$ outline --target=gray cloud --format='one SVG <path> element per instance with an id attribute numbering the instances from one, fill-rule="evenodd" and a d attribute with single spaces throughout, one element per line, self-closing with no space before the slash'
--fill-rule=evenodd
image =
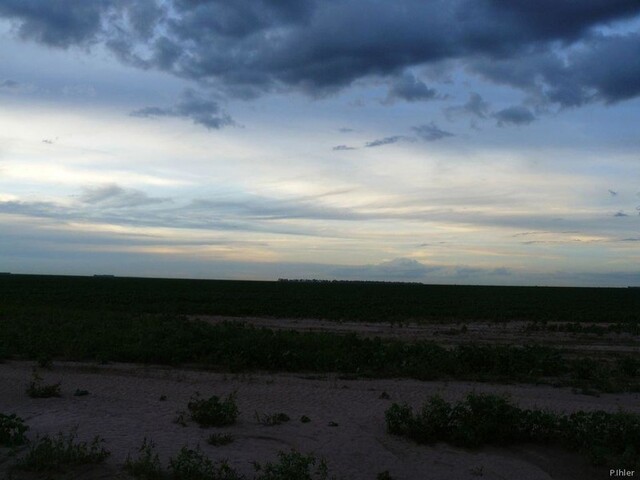
<path id="1" fill-rule="evenodd" d="M 173 201 L 169 198 L 150 197 L 145 193 L 137 190 L 129 189 L 125 189 L 115 184 L 110 184 L 97 187 L 89 187 L 84 189 L 82 194 L 79 196 L 79 200 L 83 203 L 104 208 L 126 208 L 144 206 L 169 202 Z"/>
<path id="2" fill-rule="evenodd" d="M 438 127 L 434 122 L 429 123 L 431 124 L 412 127 L 412 130 L 417 134 L 420 139 L 427 141 L 435 141 L 454 136 L 454 134 L 443 130 Z"/>
<path id="3" fill-rule="evenodd" d="M 432 100 L 438 98 L 438 94 L 436 90 L 427 86 L 423 81 L 416 77 L 411 73 L 406 73 L 394 79 L 390 84 L 389 91 L 384 103 L 392 103 L 396 100 L 404 100 L 410 102 Z"/>
<path id="4" fill-rule="evenodd" d="M 0 82 L 0 89 L 15 89 L 19 87 L 20 86 L 19 82 L 9 79 L 7 79 Z"/>
<path id="5" fill-rule="evenodd" d="M 401 141 L 413 141 L 414 138 L 401 135 L 395 135 L 397 136 L 392 136 L 374 140 L 366 143 L 365 147 L 369 148 L 378 147 L 386 145 L 393 144 L 397 143 Z"/>
<path id="6" fill-rule="evenodd" d="M 329 275 L 335 278 L 346 279 L 361 279 L 384 280 L 407 281 L 424 281 L 429 273 L 438 272 L 442 267 L 436 266 L 429 266 L 415 260 L 407 258 L 397 258 L 392 260 L 378 264 L 349 266 L 334 267 L 329 270 Z"/>
<path id="7" fill-rule="evenodd" d="M 175 117 L 182 117 L 190 119 L 196 124 L 202 125 L 208 129 L 219 129 L 226 126 L 235 124 L 230 116 L 222 110 L 219 103 L 191 89 L 186 89 L 183 93 L 178 103 L 171 107 L 166 108 L 156 107 L 147 107 L 131 112 L 131 116 L 142 117 L 160 117 L 164 116 Z"/>
<path id="8" fill-rule="evenodd" d="M 357 148 L 345 145 L 337 145 L 332 148 L 332 150 L 337 151 L 341 151 L 354 150 Z"/>
<path id="9" fill-rule="evenodd" d="M 618 194 L 619 193 L 610 189 L 608 189 L 608 193 L 612 196 L 617 196 Z"/>
<path id="10" fill-rule="evenodd" d="M 401 75 L 408 68 L 435 65 L 454 59 L 482 76 L 538 95 L 539 100 L 569 106 L 599 100 L 610 103 L 637 97 L 640 93 L 639 33 L 603 36 L 595 33 L 595 27 L 606 25 L 615 20 L 637 17 L 640 13 L 638 0 L 542 0 L 535 2 L 504 0 L 455 0 L 374 2 L 366 0 L 346 0 L 337 2 L 314 0 L 284 1 L 264 0 L 227 2 L 219 0 L 142 0 L 134 3 L 121 0 L 96 0 L 88 3 L 71 0 L 4 0 L 0 5 L 0 16 L 13 20 L 19 37 L 61 48 L 102 43 L 127 64 L 164 71 L 180 77 L 225 89 L 229 94 L 247 98 L 267 92 L 295 89 L 317 96 L 332 92 L 368 77 L 389 77 L 392 81 L 390 96 L 412 101 L 433 98 L 434 92 L 418 79 Z M 586 48 L 573 49 L 578 42 Z"/>
<path id="11" fill-rule="evenodd" d="M 619 211 L 612 216 L 617 217 L 628 217 L 628 214 L 625 213 L 621 211 Z"/>
<path id="12" fill-rule="evenodd" d="M 517 125 L 515 126 L 527 125 L 531 123 L 535 120 L 535 116 L 533 114 L 528 108 L 521 106 L 512 106 L 496 112 L 493 115 L 497 122 L 497 126 Z"/>
<path id="13" fill-rule="evenodd" d="M 487 118 L 490 113 L 490 104 L 483 99 L 481 95 L 475 92 L 471 92 L 469 98 L 469 99 L 464 105 L 452 106 L 445 109 L 444 112 L 448 119 L 451 120 L 458 116 L 468 116 L 483 119 Z"/>
<path id="14" fill-rule="evenodd" d="M 341 133 L 349 133 L 354 131 L 354 129 L 350 128 L 343 127 L 338 129 L 338 131 Z"/>

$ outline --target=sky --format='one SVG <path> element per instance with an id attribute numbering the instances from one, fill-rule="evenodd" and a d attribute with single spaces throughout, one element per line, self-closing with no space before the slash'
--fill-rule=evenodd
<path id="1" fill-rule="evenodd" d="M 24 273 L 273 280 L 283 278 L 405 281 L 444 284 L 619 286 L 640 285 L 640 2 L 634 0 L 292 0 L 3 0 L 0 4 L 0 271 Z"/>

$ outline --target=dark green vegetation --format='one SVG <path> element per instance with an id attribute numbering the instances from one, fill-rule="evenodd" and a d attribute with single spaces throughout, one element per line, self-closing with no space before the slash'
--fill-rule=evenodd
<path id="1" fill-rule="evenodd" d="M 354 334 L 312 333 L 254 328 L 235 323 L 213 325 L 179 316 L 189 314 L 209 314 L 328 318 L 333 320 L 434 321 L 453 319 L 459 321 L 524 319 L 541 328 L 553 319 L 569 322 L 577 331 L 600 332 L 590 321 L 614 321 L 629 327 L 619 331 L 628 333 L 640 323 L 640 289 L 600 289 L 434 286 L 416 284 L 279 282 L 249 282 L 35 276 L 13 275 L 0 278 L 0 356 L 32 359 L 50 367 L 52 359 L 107 362 L 112 361 L 202 366 L 233 371 L 263 370 L 313 373 L 336 372 L 350 376 L 409 377 L 425 380 L 452 379 L 510 382 L 539 382 L 573 386 L 584 392 L 640 391 L 640 358 L 615 352 L 603 356 L 596 353 L 579 354 L 556 347 L 464 344 L 448 347 L 425 341 L 412 342 L 363 338 Z M 56 387 L 34 382 L 32 392 L 38 395 L 45 386 L 53 393 Z"/>
<path id="2" fill-rule="evenodd" d="M 640 323 L 636 322 L 612 323 L 614 324 L 601 325 L 584 322 L 555 323 L 539 322 L 533 322 L 526 326 L 526 332 L 536 332 L 540 331 L 547 332 L 563 332 L 575 334 L 589 334 L 601 336 L 612 333 L 620 334 L 621 333 L 627 333 L 633 335 L 640 335 Z"/>
<path id="3" fill-rule="evenodd" d="M 431 397 L 418 412 L 414 413 L 408 405 L 393 404 L 385 413 L 386 422 L 389 433 L 405 436 L 421 443 L 431 444 L 442 440 L 457 446 L 475 448 L 486 444 L 507 445 L 526 442 L 557 445 L 582 453 L 595 465 L 615 465 L 621 468 L 640 469 L 640 415 L 624 413 L 609 413 L 601 411 L 587 412 L 582 411 L 568 415 L 563 415 L 544 410 L 521 409 L 502 396 L 471 393 L 462 401 L 452 405 L 437 396 Z"/>
<path id="4" fill-rule="evenodd" d="M 328 467 L 324 460 L 317 460 L 313 455 L 305 455 L 295 451 L 288 452 L 290 453 L 278 452 L 278 462 L 274 463 L 267 463 L 262 465 L 254 461 L 254 467 L 257 473 L 254 480 L 286 480 L 290 479 L 303 480 L 326 480 L 328 477 Z"/>
<path id="5" fill-rule="evenodd" d="M 59 433 L 56 437 L 44 436 L 35 441 L 30 447 L 26 455 L 19 459 L 16 465 L 16 469 L 37 472 L 64 472 L 67 468 L 81 465 L 101 463 L 111 454 L 102 447 L 103 440 L 96 436 L 90 443 L 76 441 L 76 436 L 73 432 L 66 435 Z"/>
<path id="6" fill-rule="evenodd" d="M 360 282 L 264 282 L 81 277 L 9 275 L 0 277 L 0 313 L 7 319 L 26 313 L 55 314 L 82 314 L 102 312 L 133 314 L 209 314 L 239 316 L 266 316 L 286 318 L 317 318 L 337 320 L 394 321 L 421 320 L 449 320 L 464 321 L 483 320 L 504 321 L 513 320 L 583 322 L 640 322 L 640 289 L 524 287 L 441 286 L 431 285 Z"/>
<path id="7" fill-rule="evenodd" d="M 386 471 L 381 472 L 377 475 L 376 480 L 393 480 L 393 478 L 390 474 L 388 470 L 384 470 Z"/>
<path id="8" fill-rule="evenodd" d="M 139 450 L 137 459 L 127 458 L 124 469 L 136 479 L 148 480 L 249 480 L 249 478 L 238 473 L 225 460 L 214 462 L 209 459 L 199 448 L 193 449 L 184 446 L 176 456 L 170 459 L 168 471 L 164 471 L 155 450 L 154 442 L 149 442 L 145 439 Z M 263 465 L 257 462 L 253 462 L 256 473 L 252 480 L 326 480 L 328 476 L 328 469 L 325 460 L 318 460 L 312 455 L 305 455 L 293 450 L 289 452 L 278 452 L 278 462 L 268 462 Z"/>
<path id="9" fill-rule="evenodd" d="M 174 480 L 240 480 L 243 478 L 224 461 L 213 462 L 208 458 L 198 449 L 195 450 L 183 447 L 175 458 L 172 458 L 169 463 L 170 478 Z"/>
<path id="10" fill-rule="evenodd" d="M 7 415 L 0 413 L 0 447 L 7 447 L 11 448 L 25 444 L 27 441 L 25 434 L 29 427 L 25 424 L 23 419 L 14 415 L 16 414 Z"/>
<path id="11" fill-rule="evenodd" d="M 410 377 L 423 380 L 456 379 L 509 382 L 513 381 L 554 383 L 608 391 L 638 391 L 640 387 L 640 360 L 637 356 L 625 355 L 601 357 L 576 356 L 553 347 L 468 344 L 447 348 L 428 341 L 410 342 L 364 338 L 351 334 L 344 335 L 316 332 L 277 331 L 231 323 L 213 325 L 178 317 L 132 317 L 106 314 L 91 316 L 48 316 L 26 317 L 18 321 L 5 322 L 0 330 L 0 344 L 8 354 L 23 358 L 34 358 L 44 349 L 57 358 L 72 360 L 114 361 L 171 364 L 196 364 L 233 371 L 262 370 L 300 372 L 332 372 L 379 377 Z M 200 399 L 194 406 L 198 410 L 205 400 Z"/>
<path id="12" fill-rule="evenodd" d="M 219 427 L 231 425 L 235 423 L 238 416 L 239 412 L 235 399 L 235 393 L 229 395 L 223 400 L 214 395 L 208 399 L 200 398 L 198 394 L 194 395 L 188 405 L 188 409 L 192 419 L 202 427 Z"/>
<path id="13" fill-rule="evenodd" d="M 162 479 L 165 475 L 158 455 L 155 451 L 155 445 L 153 441 L 149 441 L 145 438 L 138 450 L 138 455 L 135 459 L 128 455 L 124 465 L 124 470 L 130 474 L 135 478 L 142 480 L 151 480 Z"/>

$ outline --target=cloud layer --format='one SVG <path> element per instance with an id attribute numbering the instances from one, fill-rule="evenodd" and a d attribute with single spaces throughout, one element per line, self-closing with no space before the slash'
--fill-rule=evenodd
<path id="1" fill-rule="evenodd" d="M 468 71 L 527 92 L 540 103 L 574 106 L 595 101 L 613 103 L 640 96 L 640 36 L 637 32 L 604 34 L 597 28 L 640 15 L 640 4 L 635 0 L 546 0 L 539 2 L 496 0 L 457 0 L 376 2 L 368 0 L 337 0 L 259 1 L 183 0 L 127 2 L 123 0 L 99 0 L 91 2 L 68 0 L 37 1 L 7 0 L 0 4 L 0 15 L 13 21 L 20 37 L 60 48 L 104 44 L 125 63 L 145 69 L 155 69 L 226 91 L 227 95 L 249 98 L 269 92 L 296 89 L 318 97 L 345 87 L 358 80 L 375 77 L 388 79 L 388 100 L 422 101 L 437 98 L 437 91 L 407 69 L 448 61 L 460 61 Z M 148 114 L 189 115 L 190 106 L 179 105 L 172 109 L 147 110 Z M 217 121 L 192 115 L 193 120 L 216 129 Z"/>

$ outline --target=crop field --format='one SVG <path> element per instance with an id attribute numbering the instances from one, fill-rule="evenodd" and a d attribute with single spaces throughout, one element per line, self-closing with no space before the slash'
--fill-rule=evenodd
<path id="1" fill-rule="evenodd" d="M 0 314 L 27 312 L 101 312 L 222 315 L 241 317 L 250 316 L 285 318 L 309 318 L 348 321 L 396 322 L 465 321 L 469 322 L 478 320 L 503 322 L 516 320 L 537 321 L 640 323 L 640 289 L 532 287 L 455 286 L 396 283 L 356 282 L 272 282 L 123 278 L 13 275 L 0 276 Z"/>
<path id="2" fill-rule="evenodd" d="M 637 353 L 638 338 L 637 303 L 640 293 L 632 289 L 587 289 L 435 286 L 408 284 L 292 282 L 247 282 L 29 276 L 7 276 L 0 279 L 0 357 L 37 360 L 45 364 L 55 360 L 136 362 L 172 365 L 194 365 L 237 372 L 256 370 L 332 373 L 373 377 L 406 377 L 424 380 L 445 379 L 541 383 L 571 386 L 586 391 L 623 392 L 640 390 L 640 357 Z M 374 321 L 390 323 L 416 321 L 418 325 L 441 324 L 441 331 L 411 331 L 400 338 L 361 334 L 359 322 Z M 340 325 L 347 319 L 355 325 L 353 331 L 301 331 L 297 320 L 287 323 L 277 317 L 315 317 Z M 542 315 L 558 320 L 583 300 L 595 309 L 582 308 L 558 334 L 558 325 L 544 323 Z M 247 314 L 273 318 L 272 327 L 267 328 L 232 320 Z M 473 329 L 482 320 L 498 325 L 497 337 Z M 212 323 L 192 317 L 196 314 L 225 314 L 227 320 Z M 523 332 L 509 332 L 508 325 L 518 323 L 515 319 L 530 321 Z M 619 320 L 605 328 L 586 322 L 605 318 Z M 584 345 L 595 338 L 601 343 Z M 609 332 L 611 326 L 625 327 Z M 395 332 L 407 330 L 396 325 Z M 596 348 L 609 347 L 604 353 Z"/>

